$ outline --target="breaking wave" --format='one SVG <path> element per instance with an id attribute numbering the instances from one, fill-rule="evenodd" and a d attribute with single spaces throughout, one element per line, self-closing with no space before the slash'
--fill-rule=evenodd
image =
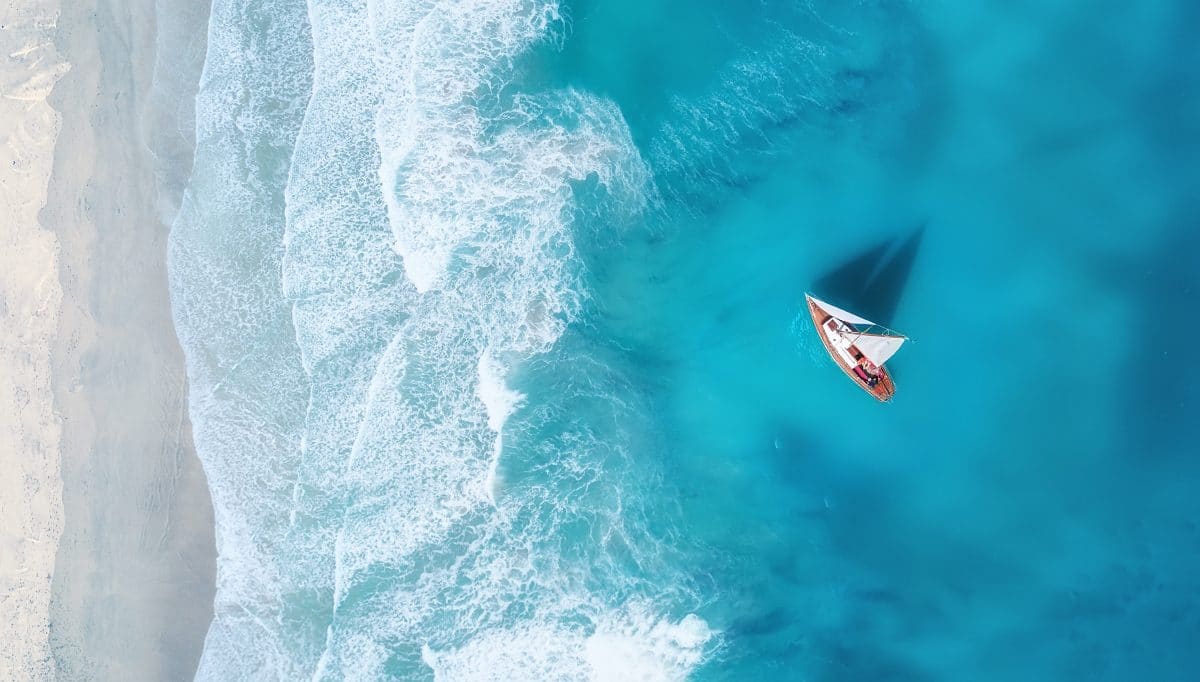
<path id="1" fill-rule="evenodd" d="M 312 2 L 220 0 L 213 5 L 208 54 L 197 107 L 198 155 L 182 212 L 171 234 L 171 273 L 176 322 L 189 362 L 192 419 L 217 511 L 219 562 L 217 606 L 199 672 L 200 679 L 433 677 L 449 679 L 679 679 L 700 663 L 715 643 L 685 576 L 668 561 L 643 499 L 661 482 L 650 466 L 634 466 L 632 442 L 646 429 L 634 393 L 617 371 L 561 341 L 587 300 L 575 237 L 582 215 L 612 217 L 645 207 L 651 179 L 617 106 L 578 90 L 526 91 L 513 60 L 563 29 L 557 3 L 533 0 Z M 578 206 L 580 183 L 602 186 L 598 205 Z"/>

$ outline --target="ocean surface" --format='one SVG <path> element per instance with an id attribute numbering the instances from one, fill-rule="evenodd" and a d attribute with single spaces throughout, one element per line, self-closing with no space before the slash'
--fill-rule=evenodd
<path id="1" fill-rule="evenodd" d="M 688 0 L 215 0 L 197 109 L 197 160 L 169 245 L 174 316 L 188 359 L 194 437 L 211 486 L 217 525 L 218 593 L 198 679 L 677 680 L 1192 680 L 1200 666 L 1200 434 L 1195 346 L 1200 308 L 1200 6 L 1193 2 L 1031 2 Z M 890 364 L 899 390 L 893 404 L 881 406 L 844 378 L 823 351 L 804 310 L 808 290 L 912 337 Z"/>

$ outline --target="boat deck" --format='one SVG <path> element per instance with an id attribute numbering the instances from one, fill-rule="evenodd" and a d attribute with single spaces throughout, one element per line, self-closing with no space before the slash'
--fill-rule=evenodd
<path id="1" fill-rule="evenodd" d="M 895 386 L 893 381 L 885 367 L 879 367 L 880 376 L 878 381 L 873 388 L 853 370 L 857 364 L 857 359 L 863 356 L 852 344 L 849 348 L 842 348 L 833 344 L 825 330 L 824 326 L 826 322 L 834 318 L 815 304 L 812 298 L 808 298 L 807 302 L 817 333 L 830 356 L 846 375 L 861 388 L 881 402 L 890 402 L 895 393 Z"/>

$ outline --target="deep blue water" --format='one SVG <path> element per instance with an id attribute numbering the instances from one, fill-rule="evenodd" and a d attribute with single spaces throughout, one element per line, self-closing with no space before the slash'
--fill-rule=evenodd
<path id="1" fill-rule="evenodd" d="M 1200 6 L 1189 3 L 718 2 L 714 0 L 449 3 L 218 0 L 198 107 L 198 156 L 185 208 L 171 235 L 176 322 L 188 356 L 197 444 L 213 490 L 220 556 L 217 605 L 199 677 L 472 679 L 1191 680 L 1200 666 L 1200 420 L 1196 419 L 1200 243 Z M 889 364 L 899 389 L 893 404 L 877 405 L 835 369 L 806 319 L 805 290 L 888 324 L 913 338 Z"/>

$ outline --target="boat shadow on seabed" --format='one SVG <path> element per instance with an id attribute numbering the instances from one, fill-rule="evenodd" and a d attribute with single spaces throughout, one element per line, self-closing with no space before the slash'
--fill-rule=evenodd
<path id="1" fill-rule="evenodd" d="M 860 252 L 840 266 L 817 278 L 813 283 L 813 292 L 857 313 L 887 326 L 891 324 L 924 234 L 925 226 L 921 224 L 906 238 L 892 237 Z"/>
<path id="2" fill-rule="evenodd" d="M 926 229 L 923 223 L 905 237 L 891 237 L 861 251 L 847 261 L 817 278 L 813 283 L 813 292 L 885 326 L 891 325 Z"/>

